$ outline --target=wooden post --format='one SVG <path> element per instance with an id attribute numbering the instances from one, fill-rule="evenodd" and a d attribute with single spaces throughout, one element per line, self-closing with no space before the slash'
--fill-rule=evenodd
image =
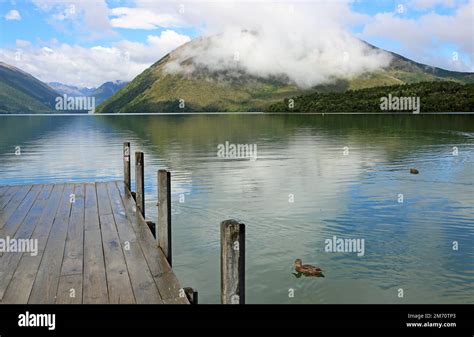
<path id="1" fill-rule="evenodd" d="M 143 152 L 135 152 L 135 172 L 136 194 L 136 199 L 137 211 L 140 211 L 144 218 L 145 216 L 145 202 L 144 179 L 144 156 Z"/>
<path id="2" fill-rule="evenodd" d="M 154 238 L 156 239 L 156 224 L 154 222 L 147 220 L 146 219 L 146 223 L 150 230 Z"/>
<path id="3" fill-rule="evenodd" d="M 130 170 L 131 166 L 130 161 L 130 142 L 124 142 L 123 147 L 123 152 L 124 172 L 124 183 L 130 192 L 131 190 L 131 175 Z"/>
<path id="4" fill-rule="evenodd" d="M 193 290 L 194 289 L 190 287 L 186 287 L 184 288 L 183 288 L 185 292 L 186 296 L 190 303 L 194 305 L 198 304 L 198 292 Z"/>
<path id="5" fill-rule="evenodd" d="M 226 220 L 221 222 L 221 304 L 245 304 L 245 225 L 234 220 Z"/>
<path id="6" fill-rule="evenodd" d="M 158 220 L 157 229 L 158 245 L 162 250 L 167 259 L 169 264 L 172 265 L 172 248 L 171 225 L 171 176 L 169 171 L 165 170 L 158 170 Z"/>

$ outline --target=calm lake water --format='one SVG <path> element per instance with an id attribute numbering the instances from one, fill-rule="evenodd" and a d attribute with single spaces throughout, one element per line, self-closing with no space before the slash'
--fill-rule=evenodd
<path id="1" fill-rule="evenodd" d="M 200 115 L 156 116 L 10 116 L 0 117 L 0 185 L 13 184 L 122 179 L 122 142 L 131 141 L 132 151 L 145 151 L 146 208 L 148 217 L 156 220 L 156 171 L 164 167 L 172 171 L 173 264 L 182 285 L 198 289 L 201 303 L 218 303 L 220 299 L 220 261 L 219 222 L 232 217 L 247 224 L 247 303 L 474 303 L 474 116 L 462 115 L 376 115 Z M 226 142 L 234 144 L 257 144 L 258 160 L 221 159 L 217 155 L 217 146 Z M 325 252 L 325 240 L 333 237 L 365 239 L 365 254 Z M 294 277 L 292 264 L 296 257 L 325 269 L 325 278 Z M 410 167 L 418 168 L 420 175 L 409 174 Z M 21 156 L 15 156 L 15 146 L 21 146 Z M 289 297 L 289 289 L 294 289 L 294 298 Z M 403 299 L 398 297 L 400 287 L 404 293 Z M 457 242 L 458 250 L 453 250 L 453 241 Z M 399 203 L 399 194 L 403 194 L 403 203 Z"/>

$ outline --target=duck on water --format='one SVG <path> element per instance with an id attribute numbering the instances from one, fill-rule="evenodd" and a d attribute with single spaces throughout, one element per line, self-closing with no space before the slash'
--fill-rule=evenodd
<path id="1" fill-rule="evenodd" d="M 323 270 L 319 267 L 308 264 L 302 264 L 302 260 L 300 259 L 296 259 L 294 263 L 294 268 L 297 273 L 293 273 L 294 276 L 298 278 L 302 276 L 303 275 L 307 277 L 309 276 L 320 277 L 325 277 L 323 273 L 322 274 Z"/>

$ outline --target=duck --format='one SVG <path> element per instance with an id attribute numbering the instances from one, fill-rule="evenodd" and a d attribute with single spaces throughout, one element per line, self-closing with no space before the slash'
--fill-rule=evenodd
<path id="1" fill-rule="evenodd" d="M 417 174 L 420 172 L 415 168 L 410 168 L 410 173 L 413 174 Z"/>
<path id="2" fill-rule="evenodd" d="M 296 259 L 294 263 L 296 273 L 297 272 L 305 275 L 309 275 L 313 276 L 316 275 L 318 276 L 322 274 L 323 270 L 319 267 L 307 264 L 303 265 L 301 259 Z"/>

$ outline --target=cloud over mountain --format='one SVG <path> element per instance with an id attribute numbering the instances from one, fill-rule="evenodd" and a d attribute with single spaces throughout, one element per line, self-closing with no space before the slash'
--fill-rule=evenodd
<path id="1" fill-rule="evenodd" d="M 381 48 L 399 53 L 418 62 L 460 71 L 473 71 L 474 45 L 472 38 L 472 23 L 474 19 L 474 0 L 408 0 L 403 3 L 405 13 L 396 13 L 397 6 L 390 7 L 367 1 L 333 0 L 252 0 L 248 1 L 166 0 L 162 1 L 134 0 L 119 3 L 102 0 L 93 1 L 71 0 L 32 0 L 33 8 L 27 6 L 11 8 L 11 12 L 18 11 L 18 16 L 11 14 L 12 21 L 3 20 L 3 25 L 24 25 L 27 20 L 18 21 L 12 18 L 27 17 L 33 12 L 51 29 L 46 36 L 39 35 L 28 38 L 22 36 L 1 45 L 0 60 L 24 69 L 44 81 L 55 81 L 82 86 L 96 86 L 111 79 L 130 80 L 170 51 L 197 36 L 213 37 L 205 47 L 191 44 L 181 51 L 178 60 L 193 59 L 196 67 L 206 67 L 212 70 L 226 70 L 235 75 L 242 72 L 265 77 L 284 77 L 301 87 L 330 82 L 334 77 L 351 77 L 385 67 L 389 61 L 386 53 L 369 48 L 357 38 L 369 41 Z M 176 65 L 169 64 L 169 71 L 176 71 Z"/>
<path id="2" fill-rule="evenodd" d="M 0 59 L 9 64 L 13 64 L 34 75 L 45 82 L 57 82 L 85 87 L 97 86 L 111 79 L 131 80 L 159 58 L 175 48 L 191 40 L 188 36 L 179 34 L 171 30 L 166 30 L 157 35 L 149 35 L 145 43 L 132 42 L 127 40 L 121 40 L 108 47 L 98 45 L 88 48 L 77 45 L 53 42 L 48 47 L 29 44 L 29 41 L 20 41 L 17 46 L 22 48 L 10 48 L 0 49 Z"/>
<path id="3" fill-rule="evenodd" d="M 196 68 L 206 68 L 212 71 L 224 71 L 237 76 L 241 72 L 260 77 L 283 77 L 303 88 L 331 82 L 336 78 L 349 78 L 388 66 L 391 57 L 386 53 L 370 48 L 346 31 L 345 23 L 362 22 L 365 18 L 350 11 L 349 2 L 345 1 L 331 3 L 327 2 L 275 2 L 271 4 L 263 2 L 224 2 L 194 6 L 192 2 L 184 6 L 181 20 L 191 25 L 197 25 L 200 18 L 205 20 L 206 24 L 202 28 L 204 34 L 213 36 L 204 44 L 189 44 L 180 50 L 177 61 L 167 66 L 170 72 L 183 71 L 179 64 L 191 58 Z M 187 67 L 184 71 L 193 72 L 193 67 Z"/>

